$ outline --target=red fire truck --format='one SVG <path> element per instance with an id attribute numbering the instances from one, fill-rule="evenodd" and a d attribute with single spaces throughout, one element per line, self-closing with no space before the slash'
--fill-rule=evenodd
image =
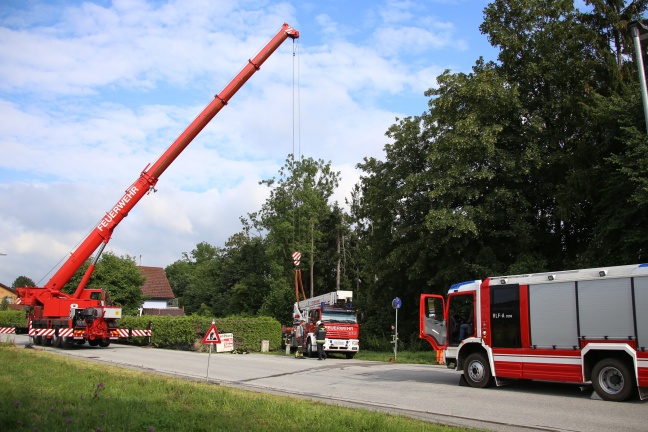
<path id="1" fill-rule="evenodd" d="M 473 387 L 485 387 L 492 384 L 501 385 L 513 379 L 552 381 L 570 383 L 591 383 L 598 396 L 607 401 L 623 401 L 638 393 L 642 400 L 648 397 L 648 264 L 642 264 L 522 275 L 490 277 L 483 281 L 478 280 L 452 285 L 446 299 L 436 294 L 422 294 L 420 301 L 420 337 L 428 341 L 435 350 L 442 350 L 447 367 L 463 371 L 462 379 Z M 474 319 L 470 322 L 471 311 Z"/>
<path id="2" fill-rule="evenodd" d="M 82 344 L 87 341 L 90 345 L 108 346 L 112 340 L 128 336 L 128 332 L 118 329 L 117 319 L 121 318 L 121 307 L 112 304 L 108 293 L 100 289 L 86 289 L 86 285 L 104 248 L 111 238 L 113 231 L 145 194 L 153 192 L 160 176 L 169 166 L 271 55 L 288 38 L 297 39 L 300 33 L 285 23 L 278 32 L 211 102 L 153 165 L 145 167 L 140 176 L 126 191 L 122 197 L 106 214 L 92 231 L 43 287 L 24 287 L 16 289 L 19 303 L 27 308 L 30 325 L 29 332 L 35 344 L 69 346 L 74 343 Z M 73 295 L 60 291 L 77 271 L 93 254 L 96 254 Z"/>
<path id="3" fill-rule="evenodd" d="M 308 332 L 306 336 L 306 352 L 309 357 L 315 356 L 317 352 L 315 336 L 316 322 L 321 321 L 327 331 L 324 349 L 326 353 L 342 353 L 349 359 L 353 358 L 359 350 L 359 325 L 357 319 L 357 314 L 352 302 L 353 295 L 352 291 L 336 291 L 300 301 L 294 304 L 293 313 L 294 327 L 283 327 L 283 343 L 293 349 L 297 349 L 299 342 L 295 336 L 295 328 L 302 320 L 306 320 Z"/>

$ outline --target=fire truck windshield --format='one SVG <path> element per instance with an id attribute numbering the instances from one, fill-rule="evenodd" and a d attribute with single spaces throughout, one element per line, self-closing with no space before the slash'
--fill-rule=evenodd
<path id="1" fill-rule="evenodd" d="M 322 310 L 322 321 L 325 322 L 348 323 L 357 323 L 356 316 L 355 312 L 350 310 L 335 311 L 327 310 Z"/>

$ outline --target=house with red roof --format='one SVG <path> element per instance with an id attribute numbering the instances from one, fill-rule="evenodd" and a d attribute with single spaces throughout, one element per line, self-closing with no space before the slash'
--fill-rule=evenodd
<path id="1" fill-rule="evenodd" d="M 146 278 L 144 285 L 140 288 L 145 299 L 144 303 L 141 309 L 141 315 L 163 315 L 184 316 L 184 310 L 180 309 L 165 272 L 163 268 L 159 267 L 137 266 Z"/>

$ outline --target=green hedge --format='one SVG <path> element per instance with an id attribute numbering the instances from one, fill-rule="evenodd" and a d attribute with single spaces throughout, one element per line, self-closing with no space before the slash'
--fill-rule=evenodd
<path id="1" fill-rule="evenodd" d="M 127 329 L 148 329 L 150 321 L 152 325 L 152 331 L 151 344 L 157 347 L 184 350 L 208 350 L 210 346 L 203 346 L 201 342 L 204 336 L 212 325 L 212 318 L 196 316 L 182 317 L 160 316 L 123 316 L 119 321 L 120 328 Z M 268 340 L 271 350 L 281 348 L 281 324 L 272 317 L 243 317 L 235 316 L 225 318 L 216 318 L 215 323 L 219 334 L 230 333 L 234 334 L 234 347 L 237 350 L 260 352 L 262 340 Z M 27 327 L 27 319 L 24 311 L 6 310 L 8 311 L 0 311 L 0 327 Z M 148 337 L 135 337 L 130 339 L 128 343 L 139 345 L 148 345 Z"/>
<path id="2" fill-rule="evenodd" d="M 198 316 L 181 317 L 159 316 L 124 316 L 120 321 L 120 328 L 147 329 L 150 321 L 152 325 L 152 331 L 151 344 L 157 347 L 184 350 L 208 350 L 209 346 L 202 346 L 202 339 L 212 325 L 212 319 Z M 231 317 L 214 319 L 219 334 L 230 333 L 234 334 L 234 346 L 235 350 L 254 351 L 261 351 L 261 340 L 269 340 L 270 350 L 280 348 L 281 340 L 281 324 L 272 317 Z M 132 338 L 131 342 L 140 345 L 148 343 L 148 338 Z"/>
<path id="3" fill-rule="evenodd" d="M 6 310 L 4 311 L 0 311 L 0 327 L 27 327 L 27 319 L 25 311 L 19 310 Z"/>

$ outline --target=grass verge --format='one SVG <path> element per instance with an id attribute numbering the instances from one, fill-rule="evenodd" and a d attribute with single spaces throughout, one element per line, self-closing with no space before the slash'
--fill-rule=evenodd
<path id="1" fill-rule="evenodd" d="M 464 429 L 432 424 L 405 417 L 329 405 L 287 397 L 257 393 L 156 375 L 64 357 L 42 351 L 20 348 L 2 344 L 0 348 L 0 389 L 0 430 L 5 431 L 139 431 L 217 431 L 221 430 L 270 431 L 303 431 L 305 427 L 316 425 L 316 430 L 391 431 L 433 431 L 456 432 Z"/>
<path id="2" fill-rule="evenodd" d="M 377 351 L 361 350 L 354 356 L 354 360 L 376 361 L 385 362 L 391 362 L 413 364 L 424 364 L 437 365 L 436 356 L 436 351 L 398 351 L 395 360 L 393 351 Z M 263 353 L 270 355 L 285 356 L 285 350 L 275 350 L 268 353 Z M 345 359 L 344 354 L 328 353 L 329 357 Z"/>
<path id="3" fill-rule="evenodd" d="M 376 351 L 360 350 L 353 359 L 361 360 L 378 361 L 388 362 L 393 361 L 398 363 L 419 364 L 428 364 L 435 365 L 437 364 L 435 351 L 398 351 L 394 361 L 394 353 L 391 351 L 386 352 L 382 351 Z"/>

